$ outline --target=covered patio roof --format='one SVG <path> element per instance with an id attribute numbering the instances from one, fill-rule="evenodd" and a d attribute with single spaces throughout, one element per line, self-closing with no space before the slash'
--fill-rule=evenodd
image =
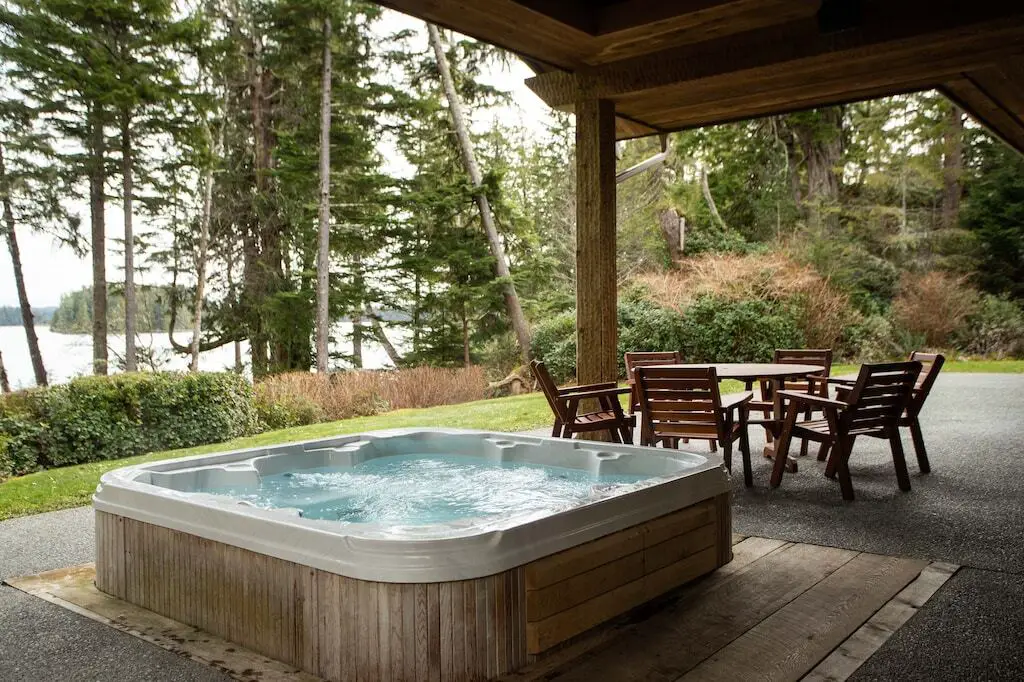
<path id="1" fill-rule="evenodd" d="M 1024 5 L 1015 2 L 978 0 L 969 3 L 933 0 L 525 0 L 384 0 L 380 3 L 521 54 L 539 74 L 527 84 L 551 107 L 571 111 L 580 88 L 615 103 L 617 138 L 622 139 L 922 89 L 939 88 L 1005 141 L 1024 152 Z"/>
<path id="2" fill-rule="evenodd" d="M 1024 2 L 999 0 L 566 0 L 376 0 L 381 4 L 513 51 L 526 60 L 537 74 L 527 83 L 549 106 L 577 113 L 577 375 L 581 384 L 616 379 L 615 140 L 932 88 L 940 89 L 1005 142 L 1024 153 Z"/>

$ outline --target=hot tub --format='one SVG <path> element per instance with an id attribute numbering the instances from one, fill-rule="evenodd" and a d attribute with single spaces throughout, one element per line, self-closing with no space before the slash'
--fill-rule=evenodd
<path id="1" fill-rule="evenodd" d="M 483 680 L 509 672 L 589 629 L 731 560 L 730 483 L 722 464 L 696 454 L 613 444 L 467 431 L 434 429 L 375 432 L 126 467 L 104 475 L 95 495 L 98 588 L 107 593 L 210 632 L 330 680 Z"/>

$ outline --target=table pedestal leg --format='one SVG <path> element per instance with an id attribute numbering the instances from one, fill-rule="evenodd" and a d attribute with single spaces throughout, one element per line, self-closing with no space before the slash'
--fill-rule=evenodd
<path id="1" fill-rule="evenodd" d="M 779 379 L 771 379 L 770 384 L 772 393 L 773 407 L 773 424 L 769 427 L 773 437 L 773 441 L 765 446 L 763 453 L 765 458 L 774 460 L 781 435 L 782 427 L 784 416 L 782 400 L 779 391 L 783 388 Z M 797 459 L 788 455 L 785 467 L 786 472 L 794 473 L 798 471 Z"/>

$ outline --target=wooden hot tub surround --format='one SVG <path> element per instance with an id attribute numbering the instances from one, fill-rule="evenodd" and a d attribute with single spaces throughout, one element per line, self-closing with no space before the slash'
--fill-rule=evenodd
<path id="1" fill-rule="evenodd" d="M 723 493 L 679 510 L 493 575 L 469 580 L 420 583 L 375 582 L 348 577 L 112 513 L 96 511 L 96 585 L 103 592 L 203 630 L 332 681 L 486 680 L 521 667 L 580 634 L 731 561 L 730 493 Z"/>

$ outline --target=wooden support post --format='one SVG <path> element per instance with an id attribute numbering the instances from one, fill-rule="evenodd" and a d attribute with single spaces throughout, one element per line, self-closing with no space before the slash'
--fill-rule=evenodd
<path id="1" fill-rule="evenodd" d="M 613 101 L 592 98 L 581 93 L 576 103 L 577 225 L 577 380 L 582 384 L 617 380 L 616 201 L 615 154 L 615 111 Z"/>

